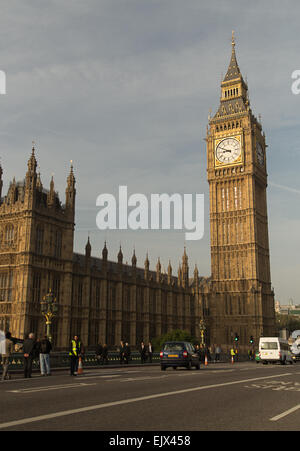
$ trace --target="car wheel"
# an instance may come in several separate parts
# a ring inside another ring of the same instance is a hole
[[[166,366],[161,366],[161,370],[164,371],[166,370]]]

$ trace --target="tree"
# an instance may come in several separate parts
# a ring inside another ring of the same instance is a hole
[[[193,343],[193,344],[197,342],[197,340],[193,337],[187,331],[179,329],[175,329],[170,331],[169,332],[154,339],[153,342],[154,347],[156,350],[161,349],[162,346],[164,342],[171,341],[185,341]]]
[[[291,333],[295,330],[300,330],[300,317],[295,315],[292,315],[276,314],[276,330],[278,334],[281,329],[286,329]]]

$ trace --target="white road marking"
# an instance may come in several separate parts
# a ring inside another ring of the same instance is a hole
[[[118,382],[127,382],[140,381],[144,381],[148,380],[152,381],[153,380],[166,378],[169,376],[165,375],[162,375],[164,376],[148,376],[133,378],[127,378],[118,380]]]
[[[80,376],[80,380],[86,380],[98,378],[102,378],[109,379],[113,378],[120,377],[120,375],[96,375],[92,376]]]
[[[76,388],[84,386],[88,386],[97,385],[93,383],[91,384],[81,383],[77,383],[79,384],[68,384],[52,386],[39,387],[35,388],[29,388],[13,390],[8,390],[8,392],[13,393],[23,393],[23,394],[40,392],[45,391],[58,390],[63,389]]]
[[[286,416],[294,412],[299,409],[300,409],[300,404],[299,404],[294,407],[274,417],[269,420],[272,421],[277,421]]]
[[[51,413],[52,414],[46,414],[29,418],[25,418],[0,424],[0,429],[4,429],[7,428],[51,419],[55,419],[60,417],[102,409],[122,405],[154,399],[194,392],[207,389],[217,388],[234,385],[241,384],[258,380],[267,379],[278,377],[283,377],[292,375],[292,372],[279,375],[271,376],[266,376],[255,378],[216,384],[185,389],[169,392],[161,393],[135,398],[133,398],[95,405],[74,409]]]

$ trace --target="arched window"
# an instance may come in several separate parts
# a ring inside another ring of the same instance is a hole
[[[5,236],[5,240],[6,244],[10,245],[13,244],[14,240],[14,226],[12,225],[8,225],[6,228]]]

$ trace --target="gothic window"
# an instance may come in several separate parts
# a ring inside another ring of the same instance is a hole
[[[13,285],[13,273],[11,272],[8,277],[8,282],[9,280],[8,287],[7,296],[7,300],[9,303],[12,299]]]
[[[39,272],[35,272],[33,276],[33,289],[32,302],[38,304],[41,300],[40,296],[41,280],[41,275]]]
[[[60,294],[60,277],[58,276],[53,279],[53,288],[52,290],[54,295],[56,299],[56,302],[59,302]]]
[[[44,230],[42,226],[37,226],[36,232],[36,236],[35,249],[36,253],[41,254],[43,253],[43,248],[44,234]]]
[[[7,285],[7,278],[8,276],[5,272],[4,274],[0,274],[0,302],[2,301],[6,301]]]
[[[62,234],[60,230],[57,230],[55,233],[54,250],[54,257],[59,258],[61,257],[62,239]]]
[[[238,191],[237,186],[235,186],[233,187],[234,193],[234,207],[237,211],[238,207]]]
[[[96,309],[99,309],[100,307],[100,285],[101,284],[97,283],[95,293],[95,305]]]
[[[83,285],[81,281],[78,284],[78,306],[82,307],[83,291]]]
[[[225,201],[225,190],[223,187],[221,191],[222,201],[222,211],[225,211],[225,207],[226,209],[225,204],[226,206]]]
[[[226,191],[226,210],[228,211],[230,208],[229,193],[229,189],[227,186]]]
[[[12,245],[14,241],[14,227],[13,225],[9,225],[6,227],[5,236],[5,241],[7,245]]]

